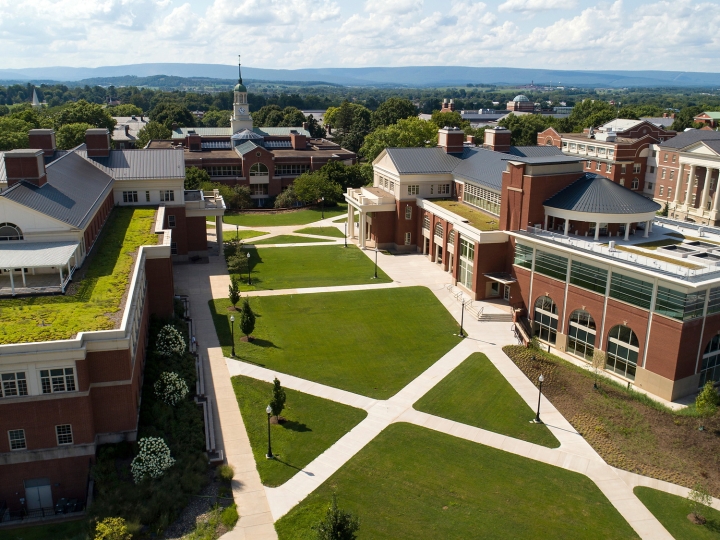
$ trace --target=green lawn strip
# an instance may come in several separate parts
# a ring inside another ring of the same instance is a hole
[[[247,285],[247,273],[240,274],[242,291],[257,290],[277,290],[281,289],[383,283],[392,281],[382,270],[378,268],[378,279],[374,279],[374,262],[355,246],[327,245],[317,246],[266,248],[246,248],[251,255],[250,262],[252,277],[252,285]]]
[[[82,331],[105,330],[114,328],[115,324],[107,315],[118,311],[132,271],[140,245],[157,245],[157,238],[153,231],[155,208],[141,208],[118,207],[113,209],[91,254],[92,258],[83,264],[88,265],[86,275],[77,283],[77,291],[73,294],[53,296],[19,298],[0,300],[0,344],[68,339]],[[83,272],[82,268],[76,272],[76,279]]]
[[[86,519],[59,523],[47,524],[11,529],[0,529],[0,540],[46,540],[50,539],[57,540],[86,540],[88,537],[88,524]]]
[[[265,409],[272,397],[273,384],[242,376],[232,377],[232,383],[251,445],[261,479],[264,485],[272,487],[283,484],[363,420],[367,415],[366,411],[285,388],[287,400],[281,416],[286,418],[286,422],[271,425],[272,450],[277,459],[273,460],[266,459],[267,447],[267,418]]]
[[[250,343],[242,341],[236,320],[235,345],[237,358],[275,370],[378,399],[388,399],[460,342],[456,335],[458,325],[429,289],[422,287],[404,287],[393,289],[256,297],[250,299],[250,304],[257,317],[253,335],[256,339]],[[225,355],[231,356],[230,302],[224,298],[209,302],[218,336]]]
[[[691,522],[687,517],[691,510],[687,499],[682,497],[646,487],[635,487],[634,492],[641,501],[669,532],[673,536],[677,539],[690,540],[703,540],[720,539],[720,511],[708,507],[703,514],[707,521],[705,525],[698,525]]]
[[[246,226],[277,226],[304,225],[318,221],[322,219],[327,219],[347,213],[347,203],[341,203],[332,207],[325,207],[324,212],[319,207],[315,208],[307,208],[293,211],[278,213],[252,212],[232,214],[226,214],[223,218],[224,222],[235,225]]]
[[[249,230],[244,230],[234,231],[224,230],[224,240],[226,241],[234,239],[246,240],[252,238],[266,235],[271,233],[265,231]]]
[[[559,443],[553,434],[543,425],[529,423],[535,413],[525,402],[484,354],[474,353],[413,406],[417,410],[547,447],[554,448],[558,447]]]
[[[308,234],[322,236],[327,236],[337,238],[344,238],[345,236],[344,232],[332,226],[326,227],[311,227],[300,229],[293,232],[297,233]]]
[[[333,491],[337,493],[339,506],[355,514],[360,520],[359,539],[409,539],[418,540],[487,538],[498,539],[621,539],[638,538],[635,533],[590,479],[582,475],[410,424],[397,423],[389,426],[321,486],[275,524],[280,540],[316,539],[312,526],[318,523],[328,507]]]
[[[682,240],[676,239],[662,239],[658,240],[633,244],[634,247],[639,247],[651,250],[655,250],[660,247],[675,245],[682,243]]]
[[[672,232],[665,235],[670,236],[691,241],[698,241],[713,244],[720,245],[720,242],[709,239],[705,237],[690,236],[674,232]]]
[[[329,239],[306,237],[295,235],[280,235],[253,242],[254,245],[277,244],[311,243],[324,242],[330,241]]]
[[[344,217],[332,220],[335,223],[342,223],[347,222],[347,216],[344,216]],[[359,222],[360,214],[356,212],[354,215],[354,220],[357,224]]]
[[[651,252],[644,251],[630,247],[619,245],[614,247],[619,250],[642,256],[685,267],[692,269],[701,269],[703,266],[685,261],[684,259],[656,255]]]

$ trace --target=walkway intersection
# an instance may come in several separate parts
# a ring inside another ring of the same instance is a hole
[[[234,530],[222,537],[226,539],[277,539],[273,524],[316,489],[391,423],[407,422],[586,475],[595,483],[641,538],[657,540],[673,538],[632,492],[635,485],[644,485],[681,495],[687,494],[687,489],[610,467],[547,399],[541,398],[542,419],[560,443],[560,448],[552,449],[414,410],[411,406],[474,352],[483,352],[533,410],[537,403],[538,389],[502,351],[504,345],[515,343],[510,323],[480,322],[466,316],[463,325],[469,336],[388,400],[377,400],[237,360],[223,357],[211,318],[208,300],[226,297],[229,283],[227,270],[221,257],[212,257],[210,264],[175,266],[175,281],[177,292],[189,295],[201,353],[209,360],[204,366],[207,380],[212,380],[210,392],[217,407],[217,438],[235,472],[233,491],[241,518]],[[278,376],[285,387],[365,410],[368,414],[364,420],[284,484],[274,489],[262,486],[230,379],[234,375],[242,375],[269,382]],[[406,286],[426,286],[459,322],[461,305],[447,290],[448,275],[421,255],[387,255],[379,253],[378,264],[394,281],[386,284],[249,292],[250,296],[348,291]],[[286,234],[295,227],[260,227],[273,235]],[[486,313],[502,313],[497,306],[487,303],[484,307]],[[326,220],[311,225],[338,225]],[[720,507],[717,500],[712,506]]]

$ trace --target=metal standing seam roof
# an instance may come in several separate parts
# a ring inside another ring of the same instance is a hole
[[[720,139],[720,132],[717,131],[692,129],[688,131],[680,132],[676,136],[666,140],[659,144],[659,147],[664,148],[668,148],[681,149],[698,142],[719,141]]]
[[[249,140],[235,147],[235,150],[238,155],[242,157],[246,154],[258,148],[263,148],[261,144],[259,144],[252,140]]]
[[[703,114],[715,120],[720,120],[720,112],[706,111],[705,111],[699,114],[698,116],[699,116]]]
[[[654,213],[661,209],[661,205],[604,177],[590,173],[586,173],[580,178],[543,203],[547,207],[585,213],[614,214],[629,214]]]
[[[57,159],[47,166],[47,182],[39,187],[25,181],[18,182],[3,192],[0,196],[82,230],[92,216],[91,211],[113,182],[113,177],[93,165],[81,156],[71,152]]]
[[[461,154],[456,155],[448,154],[442,149],[438,147],[427,148],[423,147],[417,148],[387,148],[387,153],[400,174],[448,174],[452,172],[461,160]],[[469,151],[466,148],[462,155]]]
[[[180,149],[129,149],[111,150],[109,157],[88,157],[85,148],[75,151],[81,156],[101,170],[120,181],[135,179],[157,179],[185,178],[185,171],[184,152]]]
[[[79,242],[4,242],[0,247],[0,261],[4,268],[18,268],[65,267],[79,246]]]
[[[300,135],[305,135],[306,137],[310,137],[310,133],[305,129],[301,127],[255,127],[251,130],[256,133],[263,136],[290,136],[290,131],[296,131]]]
[[[566,157],[563,153],[561,149],[553,145],[544,145],[542,146],[511,146],[509,153],[510,155],[520,157],[535,158],[539,157],[542,158],[556,156]]]
[[[264,138],[261,134],[255,132],[255,131],[248,129],[244,129],[239,131],[231,136],[231,140],[260,140]]]
[[[233,134],[230,127],[196,127],[192,128],[180,127],[172,130],[172,139],[184,139],[190,130],[201,136],[223,136],[228,137]]]
[[[507,169],[507,161],[510,155],[481,148],[472,148],[467,152],[467,157],[458,164],[452,172],[454,176],[463,180],[482,185],[496,191],[500,191],[502,186],[502,173]]]
[[[5,166],[4,153],[0,151],[0,183],[6,183],[7,181],[7,174]]]

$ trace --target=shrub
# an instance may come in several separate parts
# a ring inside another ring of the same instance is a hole
[[[163,439],[158,437],[147,437],[140,440],[138,444],[140,449],[138,454],[133,460],[131,464],[131,469],[134,481],[137,484],[147,477],[154,479],[162,477],[166,470],[170,468],[176,461],[171,457],[169,448]]]
[[[225,240],[223,250],[226,259],[233,257],[237,254],[239,249],[242,244],[237,238],[231,238],[233,239]]]
[[[240,299],[240,294],[239,279],[235,276],[231,276],[231,282],[229,286],[229,299],[234,309],[235,308]]]
[[[247,272],[249,267],[249,262],[245,252],[240,251],[237,255],[228,258],[227,261],[228,269],[229,273],[234,274],[242,274]]]
[[[124,519],[115,517],[116,518],[106,518],[97,524],[95,530],[95,540],[131,540],[132,536],[128,531],[126,523]]]
[[[273,392],[272,399],[270,405],[273,414],[278,418],[284,407],[286,400],[286,394],[279,381],[276,377],[273,382]]]
[[[168,324],[162,328],[158,335],[156,342],[156,350],[160,355],[167,356],[182,355],[186,349],[186,343],[181,333],[172,325]]]
[[[336,494],[333,493],[331,505],[328,509],[324,518],[317,526],[313,527],[317,534],[316,538],[319,540],[353,540],[357,537],[356,533],[359,528],[359,523],[358,519],[348,512],[339,509],[337,505]]]
[[[186,397],[189,392],[187,384],[176,372],[163,372],[158,380],[154,384],[155,393],[156,397],[169,405],[173,406]]]
[[[234,475],[234,471],[233,467],[227,464],[222,464],[224,465],[219,466],[216,472],[218,478],[225,482],[229,482],[233,479]]]
[[[246,297],[243,302],[241,309],[240,318],[240,328],[243,333],[249,338],[250,334],[251,334],[255,327],[255,315],[252,310],[250,306],[248,297]]]
[[[697,395],[695,403],[697,413],[702,418],[712,416],[716,412],[720,398],[720,397],[714,387],[713,382],[714,381],[708,380],[704,386],[702,391]],[[704,429],[701,419],[700,431]]]
[[[236,524],[239,518],[236,505],[234,502],[232,505],[223,509],[221,514],[220,519],[223,525],[229,529],[232,529]]]

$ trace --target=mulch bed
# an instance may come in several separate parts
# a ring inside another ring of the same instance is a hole
[[[573,426],[603,458],[609,464],[617,468],[692,488],[698,483],[705,485],[709,492],[716,497],[720,496],[720,414],[702,421],[706,431],[699,431],[700,420],[687,414],[675,413],[658,405],[646,404],[649,398],[615,385],[600,377],[598,390],[593,390],[594,374],[547,353],[518,346],[507,346],[502,349],[510,358],[536,385],[539,374],[544,376],[543,393]]]

